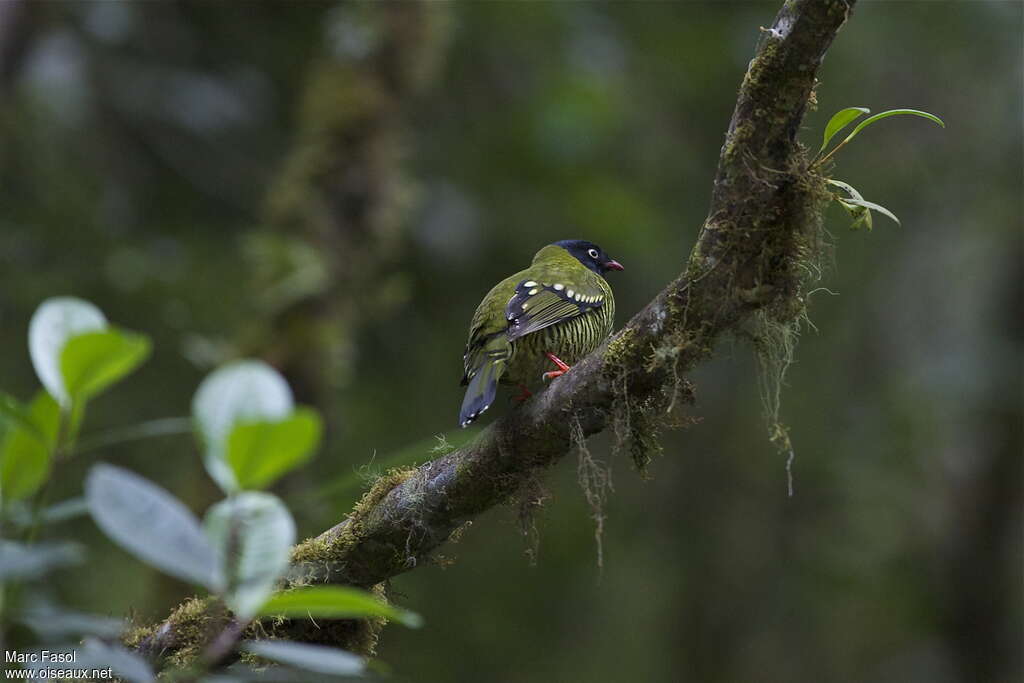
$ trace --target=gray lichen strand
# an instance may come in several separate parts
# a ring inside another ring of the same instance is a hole
[[[765,33],[743,81],[719,161],[709,214],[683,274],[671,283],[622,330],[531,401],[483,431],[473,443],[416,469],[373,503],[305,545],[304,563],[322,563],[325,580],[368,588],[421,564],[464,522],[511,497],[540,470],[565,455],[573,445],[571,426],[577,421],[585,437],[608,427],[625,390],[630,405],[662,411],[677,387],[679,376],[710,355],[714,342],[724,333],[738,328],[755,310],[797,298],[795,267],[801,258],[802,232],[815,223],[820,211],[820,178],[808,176],[796,137],[823,56],[856,0],[787,0],[770,30]],[[278,629],[278,634],[304,638],[302,623]],[[673,363],[658,362],[659,351]]]

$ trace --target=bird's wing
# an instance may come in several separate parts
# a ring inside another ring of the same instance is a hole
[[[461,382],[465,386],[479,368],[489,360],[497,360],[503,351],[507,356],[509,341],[506,336],[507,324],[502,315],[500,304],[490,307],[491,294],[488,294],[475,313],[471,324],[469,337],[463,358],[465,372]]]
[[[508,339],[512,341],[526,335],[598,309],[604,304],[604,296],[601,292],[579,291],[561,284],[540,283],[532,280],[523,280],[516,287],[515,292],[506,306],[506,318],[508,322]]]

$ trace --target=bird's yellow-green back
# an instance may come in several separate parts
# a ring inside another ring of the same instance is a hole
[[[621,266],[590,242],[566,241],[546,246],[536,254],[530,267],[504,279],[486,295],[473,316],[464,362],[464,384],[469,384],[460,416],[460,424],[465,426],[492,404],[498,381],[526,385],[536,382],[555,356],[563,365],[574,363],[595,348],[611,332],[614,313],[614,301],[611,290],[603,275],[606,270],[622,270]]]

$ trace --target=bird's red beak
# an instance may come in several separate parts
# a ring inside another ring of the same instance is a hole
[[[624,267],[618,262],[614,260],[612,260],[603,264],[603,268],[610,270],[623,271]]]

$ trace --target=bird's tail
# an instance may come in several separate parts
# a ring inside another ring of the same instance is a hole
[[[495,400],[498,382],[506,369],[507,357],[491,358],[484,357],[482,365],[478,367],[470,379],[461,408],[459,419],[459,425],[464,428],[483,413]]]

